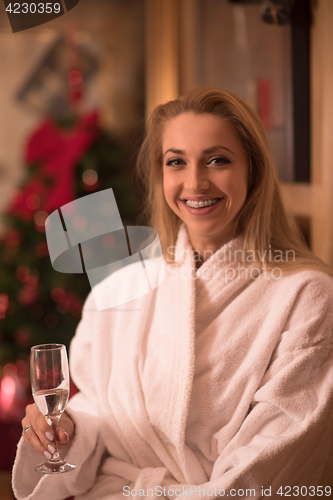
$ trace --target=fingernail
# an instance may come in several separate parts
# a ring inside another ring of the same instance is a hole
[[[47,431],[45,434],[46,438],[50,440],[51,442],[54,438],[53,434]]]
[[[56,451],[54,446],[50,445],[48,445],[48,449],[50,452],[50,453],[54,454],[55,450]]]
[[[46,452],[45,450],[44,455],[49,461],[52,457],[52,454],[47,451]]]
[[[58,439],[60,438],[58,437],[57,441],[58,440],[62,442],[66,442],[69,440],[69,436],[67,432],[62,428],[59,428],[58,430],[65,434],[66,440],[64,441],[63,437],[62,439]],[[59,436],[59,434],[57,435]]]

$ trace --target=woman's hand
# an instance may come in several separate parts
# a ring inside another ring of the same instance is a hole
[[[46,422],[45,418],[38,409],[34,403],[26,407],[26,414],[22,421],[23,433],[22,433],[24,440],[41,454],[48,459],[52,458],[52,456],[55,450],[55,437],[52,427]],[[56,438],[58,450],[60,450],[71,445],[74,435],[75,428],[72,419],[64,412],[60,418]],[[25,431],[24,432],[24,427],[33,427]]]

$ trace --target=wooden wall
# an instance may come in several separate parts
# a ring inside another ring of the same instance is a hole
[[[318,0],[313,3],[313,19],[311,31],[311,163],[311,184],[302,184],[282,183],[282,189],[285,201],[291,212],[301,221],[308,221],[310,230],[310,238],[312,250],[327,263],[333,266],[333,224],[332,220],[333,208],[333,85],[333,59],[332,55],[333,39],[332,25],[333,21],[333,2],[329,0]]]

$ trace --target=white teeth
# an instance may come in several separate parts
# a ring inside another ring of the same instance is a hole
[[[200,208],[210,206],[218,202],[219,200],[219,198],[214,198],[216,199],[212,199],[203,201],[194,201],[186,200],[185,202],[189,207],[194,208]]]

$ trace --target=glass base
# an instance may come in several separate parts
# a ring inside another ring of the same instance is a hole
[[[59,474],[68,472],[72,471],[76,469],[76,465],[71,464],[64,462],[61,460],[53,462],[49,461],[48,461],[35,467],[35,471],[39,473],[48,474]]]

